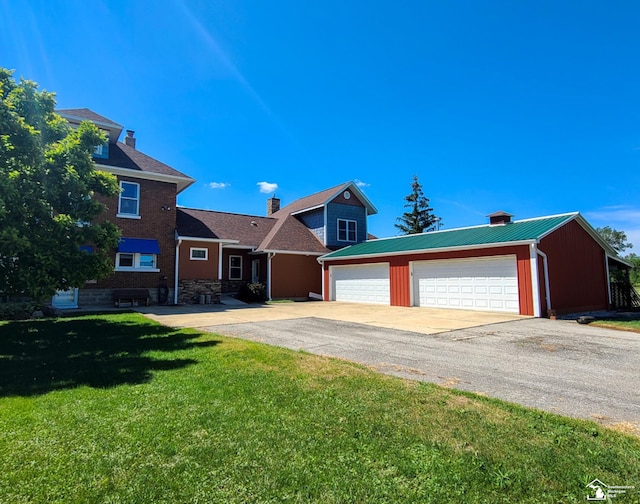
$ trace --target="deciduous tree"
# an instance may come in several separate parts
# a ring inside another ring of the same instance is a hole
[[[104,142],[105,138],[93,124],[86,122],[74,130],[55,111],[55,94],[39,90],[36,83],[22,79],[16,82],[11,71],[0,68],[0,293],[27,295],[39,302],[54,294],[56,290],[81,286],[86,280],[102,278],[113,271],[113,263],[109,253],[117,244],[119,232],[111,222],[95,222],[105,207],[93,197],[96,192],[110,197],[119,191],[115,176],[95,170],[91,154],[96,146]]]
[[[601,237],[614,249],[615,249],[617,253],[621,255],[625,250],[633,247],[633,244],[627,241],[627,237],[625,232],[614,229],[609,226],[604,227],[596,228],[596,230]]]

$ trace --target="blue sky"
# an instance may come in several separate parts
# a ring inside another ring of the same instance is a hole
[[[418,176],[444,229],[486,223],[486,215],[502,208],[520,219],[580,210],[594,226],[610,225],[626,232],[640,254],[640,23],[640,3],[580,1],[334,1],[306,2],[298,0],[108,1],[0,0],[0,64],[56,93],[59,108],[87,107],[136,131],[138,148],[198,180],[179,197],[179,205],[264,215],[267,196],[258,183],[278,184],[275,193],[284,203],[349,180],[357,180],[380,213],[370,218],[370,232],[380,236],[392,236],[414,173]]]

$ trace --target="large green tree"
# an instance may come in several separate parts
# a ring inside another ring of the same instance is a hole
[[[117,245],[119,230],[110,222],[96,223],[105,206],[93,198],[96,193],[108,196],[116,195],[119,190],[115,176],[96,170],[91,155],[95,147],[106,140],[93,123],[84,122],[76,129],[71,129],[63,118],[54,113],[55,94],[39,90],[36,83],[22,79],[16,82],[11,71],[0,68],[0,293],[26,295],[41,301],[54,294],[56,290],[81,286],[86,280],[103,278],[114,270],[109,252]]]
[[[433,213],[433,209],[429,205],[429,199],[425,196],[417,175],[413,175],[413,180],[411,184],[412,192],[405,197],[404,209],[408,209],[401,216],[397,218],[398,223],[394,224],[396,228],[406,235],[433,231],[441,220]]]
[[[595,229],[601,237],[619,254],[621,255],[626,249],[633,248],[633,244],[627,241],[628,240],[625,232],[614,229],[609,226],[601,227]]]

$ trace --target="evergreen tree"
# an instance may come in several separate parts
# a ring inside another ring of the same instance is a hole
[[[404,212],[402,216],[397,218],[398,223],[394,225],[405,235],[422,233],[435,230],[437,225],[441,219],[433,214],[433,209],[429,205],[429,199],[425,197],[417,175],[413,175],[412,192],[404,198],[406,202],[403,207],[409,210]]]

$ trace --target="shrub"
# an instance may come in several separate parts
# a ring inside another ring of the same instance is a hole
[[[237,296],[240,300],[248,303],[259,302],[264,302],[266,299],[266,288],[265,284],[261,283],[249,283],[243,285],[240,289]]]
[[[6,303],[0,303],[0,320],[18,320],[29,319],[34,311],[42,308],[34,302],[8,302]]]

